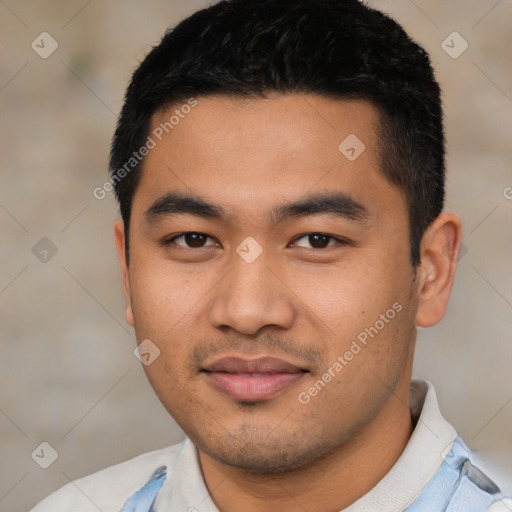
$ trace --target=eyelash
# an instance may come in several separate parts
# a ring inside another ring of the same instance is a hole
[[[348,241],[325,233],[319,232],[311,232],[298,236],[294,241],[294,243],[299,240],[303,238],[315,235],[318,235],[326,237],[331,240],[328,241],[334,240],[337,243],[333,245],[328,245],[323,248],[310,248],[313,250],[320,251],[336,245],[348,245]],[[192,234],[200,235],[209,238],[214,239],[208,235],[204,233],[198,232],[185,232],[174,236],[166,240],[164,240],[163,245],[166,246],[173,244],[178,239],[187,235]],[[212,246],[207,246],[195,248],[178,245],[180,247],[184,249],[188,249],[197,250],[204,249]]]

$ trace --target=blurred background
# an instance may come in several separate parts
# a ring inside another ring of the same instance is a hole
[[[52,491],[72,480],[147,451],[180,441],[184,435],[156,399],[133,352],[136,338],[124,320],[124,305],[111,227],[119,214],[112,193],[98,201],[92,191],[106,181],[109,144],[130,75],[167,28],[208,3],[202,0],[99,1],[89,0],[56,1],[0,0],[0,511],[25,512]],[[443,412],[501,486],[512,493],[512,170],[512,2],[508,0],[468,0],[460,3],[441,0],[374,0],[367,3],[392,15],[430,54],[443,91],[448,145],[447,210],[456,211],[464,221],[464,247],[447,316],[439,325],[419,332],[414,374],[434,383]]]

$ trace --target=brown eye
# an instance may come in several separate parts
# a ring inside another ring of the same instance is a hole
[[[305,235],[296,240],[298,241],[304,239],[306,240],[306,245],[295,242],[297,246],[317,249],[324,249],[334,244],[330,243],[333,242],[336,244],[337,239],[331,236],[325,234],[319,233],[314,233]]]
[[[200,248],[205,247],[206,239],[212,238],[207,235],[202,233],[192,232],[188,232],[176,236],[168,240],[167,244],[174,243],[182,247],[189,248]],[[185,243],[179,243],[178,240],[181,240]]]

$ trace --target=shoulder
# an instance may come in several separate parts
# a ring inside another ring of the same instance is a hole
[[[87,476],[73,481],[54,492],[33,508],[30,512],[96,512],[100,510],[118,511],[122,509],[127,500],[150,479],[156,468],[163,466],[172,467],[175,463],[184,446],[184,442],[161,449],[145,453],[123,462],[109,467]]]

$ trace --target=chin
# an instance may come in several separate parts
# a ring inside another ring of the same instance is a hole
[[[320,436],[309,429],[310,439],[298,436],[296,432],[282,432],[280,437],[275,436],[271,437],[271,433],[263,432],[263,429],[253,435],[241,428],[239,433],[212,438],[210,434],[206,440],[200,436],[189,436],[199,450],[218,463],[247,472],[263,474],[280,474],[293,472],[310,466],[333,450],[332,440],[319,442]]]

